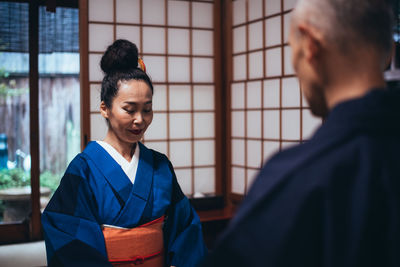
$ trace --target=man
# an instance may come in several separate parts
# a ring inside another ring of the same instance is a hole
[[[280,153],[273,157],[263,168],[232,222],[220,239],[206,266],[304,266],[309,267],[400,266],[400,95],[398,91],[385,89],[383,71],[389,60],[392,46],[392,16],[390,7],[382,0],[299,0],[293,13],[290,35],[290,43],[292,50],[292,62],[300,80],[306,98],[313,113],[327,119],[308,142]]]

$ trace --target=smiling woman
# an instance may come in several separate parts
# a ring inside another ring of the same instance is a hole
[[[75,266],[85,265],[108,266],[112,264],[135,264],[139,262],[147,266],[198,266],[206,253],[199,218],[179,186],[171,163],[165,155],[147,148],[140,142],[153,117],[152,105],[153,87],[151,80],[144,70],[138,67],[138,50],[135,44],[125,40],[116,40],[107,50],[101,59],[101,67],[105,74],[102,84],[100,110],[108,125],[108,132],[103,141],[90,142],[84,151],[71,162],[57,190],[43,214],[42,219],[45,236],[48,262],[49,266]]]

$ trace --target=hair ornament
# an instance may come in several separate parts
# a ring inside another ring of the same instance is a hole
[[[139,57],[138,60],[139,67],[142,71],[146,73],[146,67],[142,58]]]

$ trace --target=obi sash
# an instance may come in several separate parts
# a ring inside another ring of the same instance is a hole
[[[103,225],[102,229],[105,241],[108,258],[110,263],[114,266],[133,266],[140,265],[140,267],[160,267],[164,266],[164,257],[163,226],[164,216],[160,217],[160,218],[134,228],[123,228],[107,225]]]

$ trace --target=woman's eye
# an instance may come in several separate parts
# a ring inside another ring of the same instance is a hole
[[[131,114],[135,112],[134,110],[127,109],[123,109],[129,114]]]
[[[151,109],[145,109],[144,111],[145,113],[149,113],[153,110]]]

